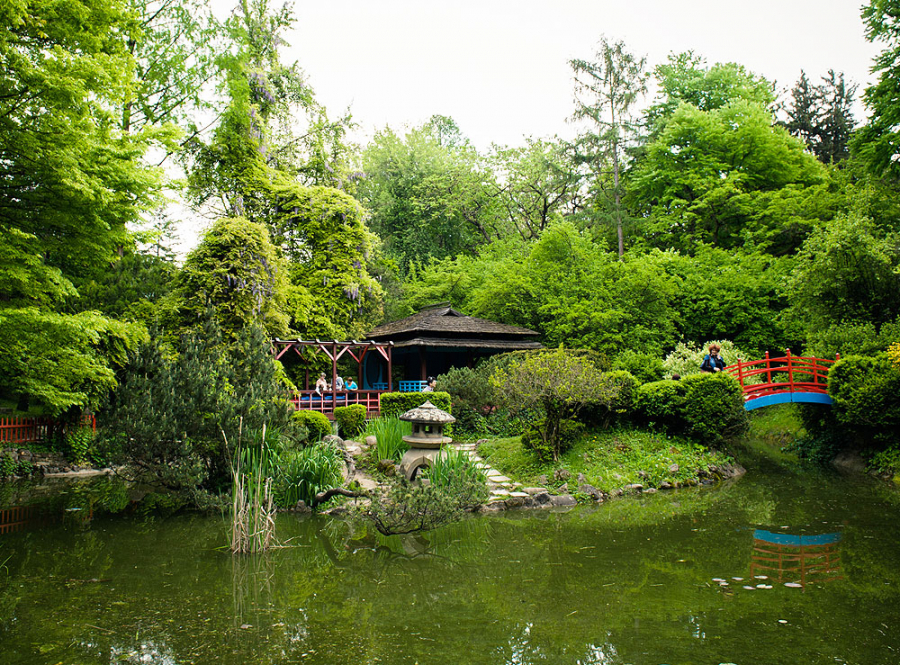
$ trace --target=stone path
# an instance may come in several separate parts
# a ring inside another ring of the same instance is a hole
[[[488,484],[491,494],[487,502],[505,501],[510,498],[527,498],[532,495],[522,490],[521,483],[514,482],[510,479],[488,465],[476,452],[476,443],[453,443],[452,445],[462,452],[466,453],[485,474],[488,480]]]

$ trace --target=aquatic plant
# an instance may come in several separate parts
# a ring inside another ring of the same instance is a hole
[[[278,466],[274,484],[274,497],[276,505],[283,507],[295,506],[301,500],[312,507],[316,502],[318,493],[340,486],[342,480],[342,470],[343,460],[339,451],[329,445],[319,444],[296,450],[289,450],[281,452],[278,457]]]
[[[274,521],[275,509],[272,488],[276,456],[267,443],[266,438],[266,427],[264,424],[258,445],[253,443],[245,447],[241,445],[240,434],[231,465],[232,483],[232,512],[231,551],[235,553],[254,553],[266,551],[272,546],[274,538]]]
[[[402,440],[402,436],[411,434],[411,424],[401,420],[396,416],[377,418],[370,422],[364,434],[375,436],[377,441],[374,453],[375,461],[388,459],[399,461],[403,454],[408,449],[408,445]]]

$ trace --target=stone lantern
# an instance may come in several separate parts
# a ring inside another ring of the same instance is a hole
[[[402,414],[399,418],[412,423],[412,434],[404,436],[403,440],[409,444],[410,448],[401,459],[399,471],[407,480],[413,480],[421,468],[433,466],[434,461],[442,452],[442,447],[453,440],[443,435],[443,430],[446,425],[457,421],[454,417],[433,405],[429,400],[423,404]]]

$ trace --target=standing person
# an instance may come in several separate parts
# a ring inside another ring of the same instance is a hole
[[[428,377],[426,386],[423,388],[423,392],[434,392],[436,388],[436,379],[433,377]]]
[[[328,390],[328,386],[325,373],[321,373],[315,384],[315,392],[320,396],[324,394]]]
[[[705,356],[700,368],[701,372],[710,373],[720,372],[724,370],[726,366],[724,361],[720,355],[721,347],[715,343],[709,345],[709,353]]]
[[[343,377],[337,376],[335,382],[335,390],[340,392],[344,390],[344,382],[342,378]]]

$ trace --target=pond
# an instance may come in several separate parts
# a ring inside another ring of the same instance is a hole
[[[225,549],[227,528],[224,518],[187,515],[156,517],[130,501],[126,489],[108,480],[68,483],[48,494],[44,504],[6,514],[0,545],[0,663],[158,663],[253,663],[518,664],[849,663],[900,663],[900,501],[895,490],[871,480],[772,467],[721,485],[626,499],[559,512],[519,511],[479,516],[426,535],[385,538],[371,534],[360,524],[338,518],[279,515],[277,527],[282,548],[260,557],[234,557]],[[28,503],[9,485],[3,495],[6,505]]]

